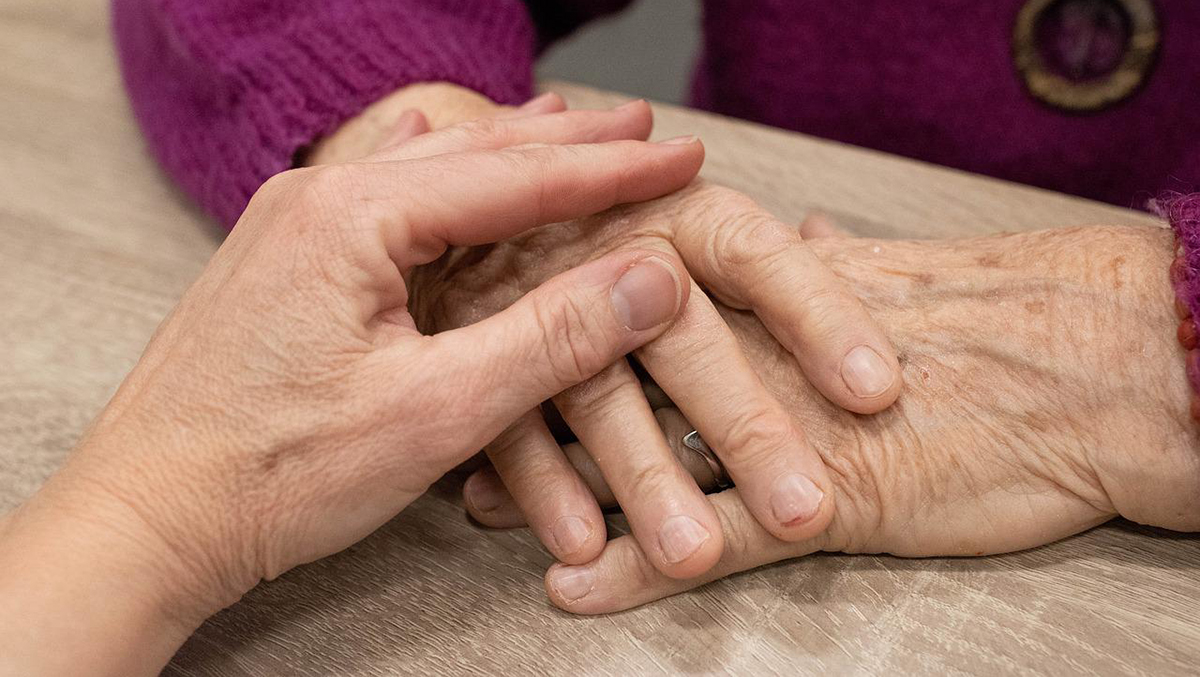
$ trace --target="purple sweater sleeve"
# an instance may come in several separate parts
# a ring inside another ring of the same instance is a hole
[[[113,18],[121,65],[135,114],[157,159],[184,190],[226,226],[233,226],[251,196],[267,178],[292,166],[295,153],[387,94],[414,81],[446,81],[472,88],[501,103],[513,103],[527,99],[532,87],[532,62],[538,39],[528,8],[519,0],[113,0]]]

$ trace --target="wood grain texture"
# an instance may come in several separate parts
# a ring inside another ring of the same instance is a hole
[[[453,479],[446,481],[380,532],[342,554],[300,569],[261,587],[204,626],[167,670],[176,675],[589,674],[723,673],[804,674],[1193,674],[1200,660],[1200,539],[1116,523],[1035,551],[983,559],[902,560],[885,557],[818,556],[761,569],[656,604],[608,617],[576,618],[552,609],[545,600],[540,578],[550,559],[528,533],[484,531],[466,522]],[[0,272],[0,510],[17,505],[51,473],[136,359],[151,332],[219,245],[219,235],[158,173],[135,129],[116,73],[104,0],[6,0],[0,12]],[[1147,223],[1145,215],[702,114],[659,106],[658,137],[698,132],[710,149],[706,177],[750,193],[783,218],[798,220],[810,209],[822,209],[856,232],[884,236],[937,236],[1092,223]],[[578,87],[555,84],[577,106],[608,105],[616,97]]]

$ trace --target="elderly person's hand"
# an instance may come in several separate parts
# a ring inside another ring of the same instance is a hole
[[[844,285],[810,252],[794,228],[776,220],[742,194],[717,187],[700,186],[663,201],[541,230],[488,247],[455,250],[413,278],[417,325],[436,332],[479,320],[558,272],[603,253],[631,246],[679,254],[698,284],[730,306],[753,310],[798,362],[806,377],[831,401],[854,412],[871,413],[889,406],[901,389],[898,364],[886,336]],[[834,513],[829,476],[804,436],[803,425],[770,396],[707,296],[696,292],[685,314],[662,338],[637,354],[638,360],[697,425],[748,497],[749,508],[763,527],[783,540],[806,540],[823,531]],[[573,432],[584,441],[629,516],[632,529],[660,572],[681,579],[698,575],[715,564],[722,550],[720,522],[699,488],[672,456],[631,367],[621,360],[584,385],[555,398],[554,403]],[[563,562],[584,563],[599,555],[607,536],[600,508],[559,448],[539,411],[532,411],[487,448],[489,457],[548,550]],[[481,120],[460,127],[464,146],[489,146],[503,138],[492,120]],[[628,135],[649,136],[653,118],[644,101],[619,108],[626,117]],[[406,136],[426,129],[419,115],[397,112],[395,102],[382,103],[398,120],[393,135]],[[520,110],[494,110],[491,115],[506,119],[563,107],[559,98],[538,98]],[[316,159],[362,151],[350,137],[320,148]],[[486,495],[468,491],[475,508],[486,510]],[[429,140],[427,152],[442,152],[445,142]],[[407,145],[416,152],[423,146],[420,136]],[[362,122],[370,132],[382,124]]]
[[[1160,229],[1084,228],[941,242],[907,242],[830,238],[809,243],[884,324],[900,352],[907,388],[894,407],[873,417],[855,417],[827,404],[807,383],[786,352],[750,314],[722,309],[770,391],[807,424],[809,437],[831,471],[838,509],[829,530],[806,542],[784,543],[756,524],[742,486],[711,497],[725,529],[726,555],[710,573],[687,582],[664,577],[632,537],[612,540],[600,558],[587,566],[555,566],[547,575],[547,589],[557,606],[580,613],[599,613],[636,606],[736,572],[812,552],[885,553],[908,557],[999,553],[1032,547],[1072,535],[1119,515],[1134,521],[1177,530],[1200,530],[1200,427],[1190,416],[1184,354],[1174,335],[1177,324],[1167,269],[1173,257],[1172,233]],[[503,527],[521,519],[509,498],[492,512],[474,511],[476,518]],[[691,429],[679,412],[666,408],[657,412],[672,441]],[[504,491],[488,470],[474,481]],[[703,464],[695,465],[699,478],[712,482]],[[597,473],[583,463],[582,474],[595,482]]]
[[[490,150],[444,153],[413,161],[402,145],[356,163],[280,174],[259,191],[240,223],[150,343],[144,355],[64,467],[31,500],[0,523],[0,672],[125,674],[156,671],[203,618],[236,600],[259,581],[344,548],[375,530],[525,413],[553,394],[594,375],[623,354],[661,333],[687,303],[689,288],[684,266],[667,252],[625,249],[564,273],[528,293],[500,313],[453,331],[423,335],[410,315],[408,277],[455,245],[479,245],[512,236],[538,224],[581,217],[621,203],[651,199],[682,187],[694,177],[704,158],[700,143],[658,144],[623,140],[626,115],[591,111],[585,118],[549,116],[500,126],[509,141]],[[460,137],[454,129],[422,137],[424,147]]]

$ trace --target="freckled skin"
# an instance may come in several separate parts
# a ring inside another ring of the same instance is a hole
[[[984,254],[986,255],[979,256],[975,258],[975,262],[978,266],[986,268],[994,268],[999,267],[1002,258],[997,254]]]
[[[770,391],[804,424],[806,434],[831,471],[836,491],[837,516],[821,549],[852,552],[884,552],[907,556],[990,554],[1036,546],[1079,532],[1119,514],[1135,521],[1182,530],[1200,530],[1200,429],[1194,424],[1182,350],[1177,342],[1167,270],[1172,253],[1171,235],[1163,229],[1087,228],[936,242],[823,238],[808,240],[815,253],[843,278],[887,331],[901,358],[906,389],[894,406],[874,416],[855,416],[832,405],[812,388],[794,362],[751,313],[725,308],[721,312]],[[813,544],[784,545],[764,539],[758,564],[812,552]],[[1125,285],[1113,290],[1113,261],[1118,257]],[[925,272],[934,276],[928,285],[913,283]],[[739,515],[726,515],[734,524],[750,524]]]
[[[891,269],[880,269],[881,272],[910,279],[916,283],[923,286],[931,286],[936,280],[935,274],[929,271],[918,271]]]
[[[1126,261],[1125,256],[1116,256],[1110,261],[1109,265],[1111,270],[1113,281],[1113,289],[1118,290],[1124,286],[1123,273],[1123,267]]]
[[[1200,440],[1193,422],[1181,351],[1172,334],[1171,292],[1164,276],[1133,275],[1133,271],[1166,270],[1170,260],[1170,233],[1156,229],[1095,229],[1104,232],[1054,231],[945,243],[818,240],[813,246],[862,298],[903,355],[906,391],[891,409],[871,417],[855,417],[836,410],[811,390],[753,318],[739,315],[736,330],[771,390],[806,422],[806,431],[840,482],[832,549],[915,555],[974,555],[1030,547],[1074,533],[1118,515],[1173,528],[1200,528],[1200,475],[1194,449]],[[910,280],[923,270],[956,270],[956,274],[915,289]],[[1026,314],[999,313],[993,299],[1003,289]],[[1000,269],[1000,254],[986,251],[999,244],[1009,251]],[[1128,470],[1136,466],[1156,468],[1152,474]]]

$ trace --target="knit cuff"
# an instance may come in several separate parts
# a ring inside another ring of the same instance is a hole
[[[198,3],[193,0],[114,0],[114,20],[124,75],[137,117],[162,165],[205,209],[229,228],[237,221],[253,193],[270,177],[291,167],[298,151],[333,131],[374,102],[412,82],[444,81],[471,88],[502,104],[526,100],[532,89],[533,27],[520,0],[461,0],[431,3],[426,0],[349,0],[297,3],[290,9],[254,9],[257,3],[221,2]]]
[[[1172,272],[1176,295],[1179,304],[1195,322],[1200,316],[1200,192],[1188,195],[1178,195],[1159,201],[1159,210],[1168,220],[1175,233],[1179,247],[1178,258],[1179,263]]]

